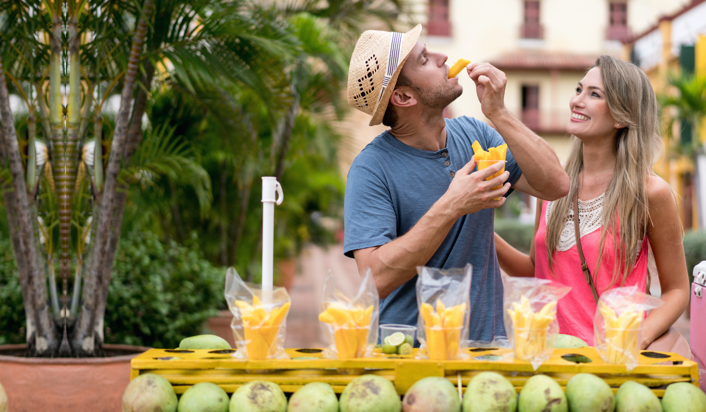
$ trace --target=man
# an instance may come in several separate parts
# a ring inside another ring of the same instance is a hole
[[[424,44],[417,40],[421,29],[420,25],[405,34],[366,30],[361,36],[352,55],[348,83],[348,100],[350,105],[372,116],[371,125],[384,124],[391,128],[377,137],[356,157],[349,171],[344,206],[345,232],[344,253],[354,258],[360,271],[371,269],[380,297],[380,323],[398,323],[416,325],[418,312],[416,301],[416,267],[461,268],[470,262],[473,267],[471,294],[472,315],[469,339],[490,341],[497,336],[505,336],[502,311],[503,289],[495,250],[493,229],[494,209],[503,205],[511,187],[542,199],[553,200],[565,196],[569,190],[569,180],[554,152],[547,143],[510,114],[504,105],[505,75],[489,64],[473,64],[465,70],[474,82],[483,113],[493,122],[497,131],[481,121],[466,117],[444,120],[443,109],[461,95],[463,90],[457,78],[448,79],[447,56],[427,50]],[[471,144],[477,140],[485,150],[506,142],[508,146],[506,172],[490,180],[485,180],[502,169],[502,163],[474,172],[475,164]]]

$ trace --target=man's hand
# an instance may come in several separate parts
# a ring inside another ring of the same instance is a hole
[[[476,165],[475,159],[473,157],[465,166],[456,173],[447,191],[442,198],[447,202],[453,212],[459,217],[468,214],[475,213],[486,208],[497,208],[503,205],[506,199],[502,197],[510,188],[510,183],[505,183],[509,177],[509,172],[507,171],[496,177],[486,181],[486,179],[500,171],[504,165],[503,161],[484,169],[471,174]],[[501,188],[493,190],[496,186]],[[492,200],[496,198],[500,198],[500,200]]]
[[[483,113],[490,119],[495,114],[505,110],[504,99],[504,94],[507,81],[505,74],[501,71],[488,63],[475,64],[475,63],[468,66],[467,69],[469,76],[474,82]]]

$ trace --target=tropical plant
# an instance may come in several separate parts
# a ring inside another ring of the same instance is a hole
[[[258,30],[249,29],[260,16],[240,12],[244,2],[196,2],[156,1],[157,11],[153,17],[154,1],[148,0],[139,6],[128,1],[33,1],[1,3],[2,35],[0,77],[0,106],[3,126],[4,200],[22,288],[27,322],[27,341],[32,354],[40,356],[93,355],[101,353],[105,305],[129,181],[164,172],[169,177],[187,176],[201,194],[202,204],[211,200],[206,175],[179,153],[186,144],[166,144],[130,162],[142,139],[142,120],[155,71],[167,60],[176,69],[162,81],[187,91],[221,81],[243,83],[265,95],[277,95],[270,78],[258,75],[268,70],[243,69],[234,58],[252,54],[265,61],[281,58],[277,53],[287,55],[288,34],[272,24],[257,24]],[[18,136],[11,111],[5,74],[9,78],[13,93],[21,96],[28,111],[26,136]],[[120,106],[113,124],[102,115],[106,102],[122,87]],[[177,157],[156,156],[158,149],[173,149]],[[44,281],[43,261],[47,261],[50,293]],[[57,257],[60,282],[54,282],[53,266]],[[73,277],[74,295],[70,296],[68,285]],[[247,63],[256,65],[261,60],[255,56]],[[28,148],[25,163],[20,145]],[[84,286],[80,285],[85,261]],[[86,138],[92,128],[94,140]]]
[[[29,353],[36,356],[97,356],[102,352],[106,306],[124,213],[130,221],[185,242],[192,228],[205,226],[205,244],[215,228],[221,263],[246,262],[251,268],[261,242],[256,209],[259,176],[272,174],[284,181],[295,180],[302,188],[281,214],[287,222],[279,239],[297,233],[295,243],[282,242],[289,254],[311,235],[318,219],[312,212],[336,203],[344,187],[336,171],[336,153],[341,134],[337,122],[343,114],[342,91],[346,78],[346,60],[360,27],[371,14],[390,24],[402,10],[398,0],[343,0],[261,4],[245,0],[77,0],[22,0],[0,3],[0,112],[3,130],[0,148],[0,185],[23,298]],[[175,224],[160,226],[144,218],[150,210]],[[17,117],[11,111],[10,93],[23,101]],[[284,175],[290,166],[307,177]],[[194,194],[185,202],[180,193]]]
[[[692,168],[697,164],[695,160],[697,156],[704,155],[703,145],[706,141],[706,135],[699,137],[706,114],[706,75],[687,74],[683,71],[677,74],[673,73],[668,76],[668,83],[670,87],[667,92],[659,96],[660,105],[667,115],[667,120],[665,124],[666,133],[669,138],[668,153],[668,158],[675,159],[684,159]],[[684,203],[684,226],[689,230],[692,226],[692,205],[691,196],[694,186],[694,175],[690,172],[685,172],[682,176],[682,185],[685,190]],[[706,196],[701,193],[702,201],[706,200]],[[676,137],[674,132],[678,127],[679,132]],[[704,171],[697,171],[697,173],[704,173]]]

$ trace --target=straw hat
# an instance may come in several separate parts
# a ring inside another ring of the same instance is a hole
[[[418,25],[407,33],[387,32],[370,30],[364,32],[360,37],[352,55],[349,71],[347,96],[349,105],[372,116],[369,126],[377,125],[381,123],[400,72],[410,52],[416,43],[420,34],[422,26]]]

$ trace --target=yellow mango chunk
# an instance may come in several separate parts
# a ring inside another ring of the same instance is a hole
[[[507,144],[503,144],[497,147],[490,147],[486,152],[482,147],[478,141],[474,141],[472,146],[474,153],[474,157],[476,161],[483,160],[506,160]]]
[[[437,300],[435,310],[429,303],[423,303],[420,309],[426,337],[426,346],[429,358],[432,360],[443,360],[456,359],[458,355],[466,305],[462,304],[447,308],[440,300]]]
[[[550,325],[556,315],[556,302],[550,302],[544,305],[536,314],[531,308],[529,300],[523,295],[520,303],[512,302],[512,308],[507,310],[513,324],[514,344],[514,350],[516,358],[520,360],[529,361],[538,356],[542,356],[547,349],[547,333]]]
[[[366,353],[372,313],[374,308],[372,305],[365,308],[360,307],[352,308],[347,308],[341,305],[335,304],[331,304],[324,311],[319,314],[319,320],[324,323],[331,325],[334,331],[334,342],[336,354],[339,359],[347,359],[363,357]]]
[[[470,60],[463,59],[459,59],[449,70],[448,77],[450,79],[456,77],[469,63],[470,65]]]
[[[636,361],[639,355],[638,336],[641,327],[641,323],[644,316],[642,311],[634,311],[629,309],[625,311],[619,316],[612,309],[601,301],[598,308],[604,319],[604,327],[606,339],[606,351],[607,363],[616,364],[625,364],[631,361]]]
[[[496,163],[496,161],[505,161],[507,150],[507,144],[503,144],[497,147],[490,147],[486,152],[482,147],[478,141],[474,141],[472,145],[474,153],[474,158],[477,163],[477,167],[479,171],[484,169]],[[486,179],[489,180],[501,175],[505,170],[504,166],[502,169]],[[500,189],[503,186],[495,186],[492,190]],[[494,198],[494,200],[500,200],[500,198]]]
[[[287,302],[282,306],[274,308],[268,312],[264,307],[261,301],[257,296],[253,295],[253,304],[251,305],[244,301],[236,300],[235,305],[239,309],[243,324],[244,336],[249,360],[262,360],[266,359],[275,352],[277,336],[279,332],[280,325],[287,315],[291,303]]]

